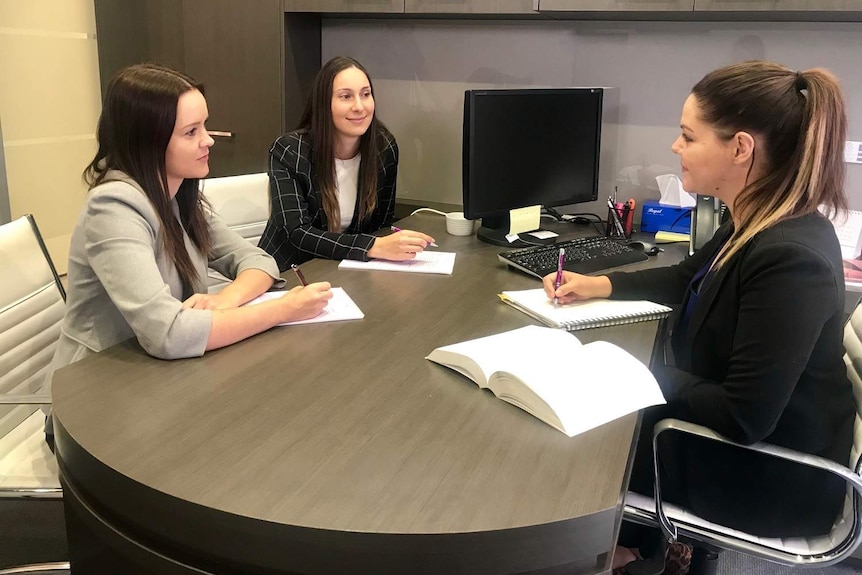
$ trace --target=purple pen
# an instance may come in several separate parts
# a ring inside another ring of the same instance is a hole
[[[565,249],[560,247],[559,251],[557,272],[555,282],[555,292],[559,289],[562,283],[563,277],[563,268],[565,260]],[[558,304],[558,297],[555,295],[553,303],[556,307]]]

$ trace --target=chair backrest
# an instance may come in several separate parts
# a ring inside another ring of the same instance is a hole
[[[844,359],[847,370],[847,374],[852,386],[856,413],[853,430],[853,439],[848,467],[858,474],[860,470],[862,450],[862,304],[858,304],[845,324],[843,340],[845,353]],[[855,491],[848,486],[848,492],[842,515],[836,522],[837,530],[834,526],[832,531],[841,534],[847,533],[847,542],[852,536],[858,540],[862,535],[859,531],[862,527],[862,497]]]
[[[25,394],[35,393],[41,388],[58,341],[65,308],[65,293],[33,217],[28,215],[0,227],[0,393]],[[37,406],[5,406],[0,409],[0,438],[34,412]]]
[[[862,452],[862,303],[856,307],[845,325],[843,342],[845,350],[844,360],[847,367],[848,376],[852,384],[856,410],[856,416],[854,426],[853,444],[851,450],[850,461],[848,465],[851,469],[855,468]]]
[[[269,217],[269,179],[267,173],[250,174],[207,179],[202,182],[203,194],[211,204],[213,211],[221,217],[230,228],[256,246],[262,234]]]

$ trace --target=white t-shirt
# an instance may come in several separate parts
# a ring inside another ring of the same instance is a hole
[[[351,224],[356,205],[358,186],[358,178],[361,154],[357,154],[355,157],[345,160],[335,159],[336,182],[340,215],[340,231],[344,232]]]

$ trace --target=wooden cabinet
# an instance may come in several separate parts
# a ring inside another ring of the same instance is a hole
[[[283,131],[282,80],[281,54],[283,50],[282,33],[283,14],[279,0],[259,0],[239,2],[232,0],[182,0],[183,39],[185,72],[204,83],[210,117],[206,126],[213,131],[216,143],[211,150],[210,173],[211,177],[265,171],[267,167],[267,151],[272,143]]]
[[[538,14],[539,0],[405,0],[405,14],[420,13],[453,14]]]
[[[285,130],[284,79],[282,60],[287,44],[283,38],[284,14],[281,9],[281,0],[248,0],[241,2],[230,0],[94,0],[102,93],[118,69],[139,62],[156,62],[185,72],[204,84],[210,116],[207,125],[210,129],[230,136],[215,136],[216,143],[211,152],[210,173],[212,177],[266,171],[268,146]],[[319,67],[319,48],[315,65]]]
[[[836,11],[862,11],[862,0],[735,0],[695,0],[694,11],[815,11],[819,12]]]
[[[694,10],[694,0],[539,0],[539,8],[540,12],[559,11],[636,11],[640,12],[657,11],[683,11],[688,12]]]
[[[284,0],[284,12],[337,13],[404,13],[405,0]]]

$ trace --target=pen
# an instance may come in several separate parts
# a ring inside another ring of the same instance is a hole
[[[394,226],[390,226],[390,229],[394,232],[398,232],[403,231],[401,228]],[[427,244],[432,247],[439,247],[436,243],[432,242],[431,243]]]
[[[307,286],[308,284],[304,276],[299,268],[296,264],[291,264],[291,268],[294,272],[296,275],[302,286]]]
[[[629,198],[626,203],[628,210],[624,223],[625,228],[627,237],[630,237],[633,230],[633,217],[635,209],[636,202],[633,198]]]
[[[559,289],[562,283],[563,275],[563,269],[565,258],[565,249],[560,247],[559,251],[557,272],[555,280],[555,292]],[[555,295],[553,302],[554,306],[558,306],[558,297]]]

